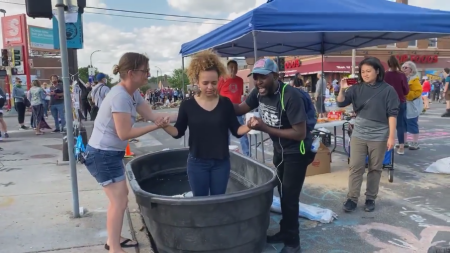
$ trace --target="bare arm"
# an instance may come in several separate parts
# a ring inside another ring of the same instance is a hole
[[[278,137],[281,138],[294,140],[301,141],[305,139],[306,137],[306,122],[301,122],[301,123],[293,125],[292,124],[292,128],[286,129],[281,129],[270,127],[264,124],[264,128],[260,130],[269,134],[269,135],[273,135]]]
[[[249,112],[251,111],[250,105],[249,107],[245,101],[239,104],[233,104],[235,112],[236,115],[239,116],[244,115]]]
[[[145,120],[155,122],[158,118],[165,117],[169,117],[171,123],[175,122],[177,118],[177,114],[175,113],[154,113],[149,104],[144,102],[145,103],[141,103],[136,109],[137,111]]]
[[[132,127],[131,115],[128,113],[118,112],[114,112],[113,114],[112,112],[114,123],[118,137],[123,141],[139,137],[147,133],[155,130],[159,128],[157,125],[149,125],[142,127]]]
[[[446,82],[444,88],[444,93],[447,92],[449,86],[449,82]]]
[[[163,128],[163,130],[167,133],[173,137],[179,136],[178,135],[178,129],[176,127],[169,125]]]
[[[391,139],[395,139],[396,129],[397,122],[397,118],[392,116],[388,118],[389,124],[388,122],[389,126],[389,138]]]

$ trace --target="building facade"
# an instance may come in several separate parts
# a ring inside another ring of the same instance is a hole
[[[387,60],[393,54],[401,63],[410,60],[416,63],[421,76],[427,76],[432,79],[439,78],[439,73],[446,67],[450,67],[450,37],[443,37],[441,38],[434,38],[422,40],[395,43],[391,44],[365,48],[356,49],[356,67],[355,72],[358,73],[358,64],[366,57],[372,56],[379,58],[387,70]],[[317,73],[323,71],[328,82],[332,82],[332,80],[339,80],[343,77],[352,73],[352,51],[345,51],[322,56],[318,55],[302,56],[288,56],[284,58],[284,72],[286,77],[285,81],[299,73],[301,74],[304,80],[314,84],[317,79]],[[241,70],[239,74],[243,79],[250,72],[246,70]],[[244,79],[250,87],[253,85],[252,80]],[[398,3],[408,4],[408,0],[397,0]]]

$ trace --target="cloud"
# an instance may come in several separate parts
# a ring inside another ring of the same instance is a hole
[[[255,6],[255,2],[259,0],[232,1],[226,0],[188,0],[167,0],[169,5],[173,8],[183,12],[187,12],[193,14],[201,14],[201,16],[212,15],[216,15],[225,13],[225,15],[232,12],[238,12],[242,10],[246,10]],[[263,1],[267,3],[267,0]]]

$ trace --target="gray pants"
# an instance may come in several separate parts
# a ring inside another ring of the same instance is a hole
[[[379,185],[381,177],[383,162],[387,146],[387,141],[368,141],[352,137],[350,144],[350,160],[349,187],[349,191],[346,197],[357,203],[360,195],[361,187],[363,181],[363,177],[366,167],[366,157],[369,156],[368,163],[367,184],[365,196],[367,200],[375,200],[379,190]]]

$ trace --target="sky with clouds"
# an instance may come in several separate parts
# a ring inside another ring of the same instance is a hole
[[[83,16],[84,28],[84,49],[78,51],[79,67],[88,66],[90,54],[97,49],[102,51],[93,55],[93,63],[99,70],[108,74],[112,73],[112,66],[117,63],[121,55],[126,52],[131,51],[146,53],[151,58],[151,74],[156,77],[156,70],[161,69],[163,73],[169,74],[176,68],[181,67],[181,58],[179,51],[182,43],[190,41],[226,23],[228,21],[183,18],[148,15],[86,9],[86,12]],[[87,0],[87,6],[159,13],[204,17],[231,20],[256,7],[266,2],[268,0],[250,0],[240,1],[218,0],[153,0],[149,1],[139,0]],[[450,11],[450,0],[409,0],[409,5]],[[25,13],[24,0],[0,0],[0,8],[6,10],[8,15]],[[45,27],[51,27],[51,21],[44,19],[27,19],[28,24]],[[99,12],[109,14],[127,15],[138,17],[154,18],[154,20],[148,19],[141,19],[94,14],[88,12]]]

